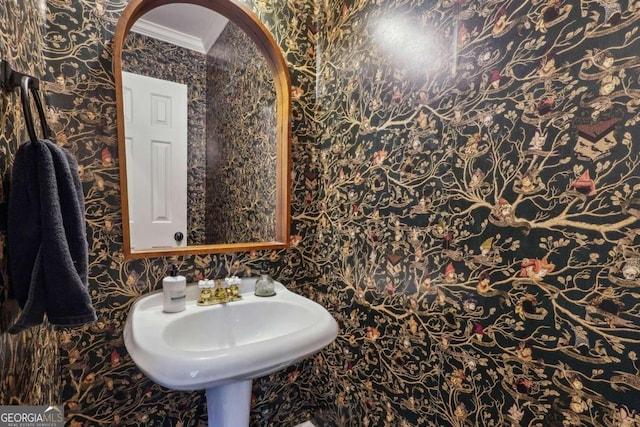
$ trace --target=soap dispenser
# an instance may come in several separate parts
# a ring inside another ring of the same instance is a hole
[[[179,312],[185,310],[186,306],[186,277],[178,275],[178,270],[176,265],[172,264],[169,270],[169,276],[165,277],[162,282],[163,288],[163,311],[169,313]]]
[[[268,262],[263,262],[260,272],[260,277],[257,279],[255,287],[255,295],[261,297],[269,297],[275,295],[274,282],[272,278],[269,275]]]

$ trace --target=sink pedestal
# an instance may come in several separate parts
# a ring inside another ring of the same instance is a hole
[[[252,380],[245,380],[215,387],[206,390],[206,395],[208,419],[208,427],[249,427]]]
[[[197,285],[187,286],[185,311],[170,314],[163,312],[164,296],[162,292],[155,292],[137,299],[130,310],[123,334],[127,351],[140,370],[159,385],[175,390],[206,390],[209,427],[249,427],[252,379],[263,377],[300,361],[318,352],[335,340],[338,332],[337,322],[327,310],[316,302],[289,291],[279,282],[275,283],[276,296],[262,298],[255,295],[256,278],[243,278],[239,287],[242,299],[231,303],[205,306],[198,305],[200,290]]]

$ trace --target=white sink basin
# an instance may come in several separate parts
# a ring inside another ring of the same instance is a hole
[[[131,308],[124,330],[125,345],[134,362],[153,381],[169,388],[180,390],[206,389],[209,427],[245,427],[249,425],[249,411],[252,379],[277,371],[317,352],[332,342],[337,337],[337,323],[327,310],[315,302],[289,291],[280,282],[275,284],[276,296],[261,298],[254,295],[255,279],[243,279],[240,288],[242,300],[219,305],[198,306],[199,288],[193,285],[187,287],[186,310],[176,313],[164,313],[162,292],[152,293],[137,300]]]
[[[204,306],[195,305],[200,292],[196,285],[188,286],[186,310],[178,313],[163,313],[161,292],[149,294],[136,301],[128,316],[124,332],[125,345],[134,362],[153,381],[169,388],[180,390],[213,389],[222,385],[250,380],[276,371],[317,352],[332,342],[337,337],[337,323],[328,311],[317,303],[289,291],[281,284],[276,282],[276,296],[263,298],[254,296],[255,279],[243,279],[240,289],[243,300],[220,305]]]

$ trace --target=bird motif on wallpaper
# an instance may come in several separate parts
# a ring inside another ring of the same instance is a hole
[[[572,4],[562,4],[562,0],[549,0],[546,5],[542,9],[538,20],[534,28],[544,34],[552,27],[560,22],[564,21],[568,16],[572,9]]]
[[[527,235],[532,227],[527,220],[519,220],[515,215],[515,208],[508,200],[503,197],[500,197],[488,216],[488,220],[495,225],[503,227],[514,227],[523,228],[522,232]]]
[[[547,256],[545,256],[541,259],[533,258],[535,259],[524,258],[521,263],[520,270],[520,277],[528,278],[533,280],[537,282],[542,281],[546,275],[554,271],[556,265],[548,261]]]
[[[535,193],[544,189],[544,185],[541,179],[538,175],[538,171],[535,167],[531,168],[524,173],[520,179],[516,180],[514,187],[514,191],[518,193],[527,194],[531,194]]]

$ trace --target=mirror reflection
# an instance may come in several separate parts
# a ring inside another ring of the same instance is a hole
[[[271,242],[277,240],[277,187],[278,171],[277,122],[278,106],[273,74],[261,51],[241,28],[212,11],[196,5],[181,4],[161,6],[143,15],[126,35],[122,52],[122,76],[130,241],[132,251],[186,246]],[[200,25],[183,17],[191,9],[190,16],[204,21],[206,30],[201,39],[191,40],[178,30],[168,30],[166,19],[185,23],[191,27]]]

